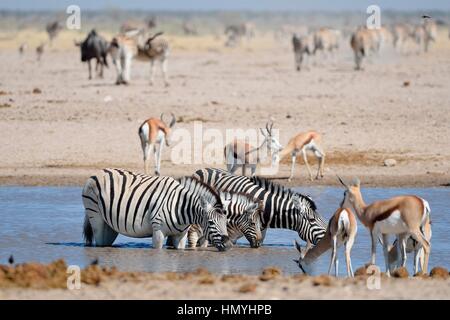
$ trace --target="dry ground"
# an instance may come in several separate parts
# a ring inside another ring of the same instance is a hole
[[[442,35],[429,53],[400,55],[388,50],[367,60],[364,72],[354,72],[351,53],[346,38],[339,54],[333,57],[311,59],[306,69],[299,73],[295,71],[289,40],[281,44],[267,36],[235,49],[223,48],[223,40],[211,37],[170,38],[173,48],[169,63],[170,87],[165,88],[158,71],[153,87],[148,82],[149,65],[138,61],[132,67],[132,83],[128,86],[114,86],[115,74],[112,64],[106,71],[105,79],[87,80],[87,66],[81,64],[77,49],[71,46],[72,39],[81,37],[64,32],[51,48],[47,48],[41,62],[37,62],[33,46],[20,58],[16,46],[23,35],[2,36],[0,42],[0,59],[5,62],[0,65],[0,184],[39,185],[81,185],[94,170],[105,167],[119,167],[142,171],[142,153],[137,133],[138,127],[144,119],[165,112],[174,112],[179,120],[178,129],[187,129],[192,135],[195,120],[201,121],[204,129],[218,129],[223,133],[230,128],[256,128],[264,126],[270,116],[275,120],[275,127],[280,129],[280,142],[284,145],[292,135],[300,131],[312,129],[322,132],[327,155],[325,180],[309,183],[303,163],[296,167],[296,178],[290,185],[336,184],[335,172],[344,177],[360,176],[364,184],[380,186],[426,186],[449,185],[450,179],[449,110],[450,41]],[[171,163],[171,150],[166,148],[163,155],[162,175],[187,175],[207,165],[201,162],[180,165]],[[283,163],[276,177],[286,179],[289,167]],[[383,167],[383,161],[388,158],[397,159],[396,167]]]

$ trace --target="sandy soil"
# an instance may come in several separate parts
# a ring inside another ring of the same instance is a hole
[[[15,48],[2,48],[0,59],[7,62],[0,65],[0,185],[81,185],[95,169],[106,167],[120,167],[142,172],[142,153],[137,133],[138,127],[145,118],[173,111],[180,121],[176,127],[193,133],[194,121],[202,121],[203,129],[254,128],[263,127],[270,116],[275,120],[275,127],[280,129],[280,141],[283,145],[297,132],[312,129],[322,132],[327,156],[325,178],[321,181],[308,182],[305,167],[300,159],[292,185],[336,184],[335,173],[347,178],[359,176],[364,184],[375,186],[437,186],[450,184],[449,107],[450,42],[444,38],[439,40],[428,54],[399,55],[389,50],[369,59],[363,72],[354,71],[351,53],[346,39],[338,56],[311,59],[307,68],[299,73],[294,70],[293,57],[289,43],[280,44],[271,39],[260,39],[241,48],[225,49],[222,42],[206,39],[202,42],[197,38],[191,44],[188,39],[181,43],[175,39],[169,65],[170,87],[164,88],[158,67],[154,86],[150,86],[148,80],[149,65],[138,61],[132,67],[132,83],[128,86],[114,86],[115,72],[111,65],[104,79],[87,80],[87,66],[80,63],[77,48],[59,48],[57,43],[46,51],[41,62],[36,62],[34,48],[30,48],[21,58]],[[187,175],[204,166],[224,166],[223,164],[209,165],[201,162],[180,165],[171,163],[171,150],[166,148],[163,156],[162,175]],[[289,166],[283,163],[276,178],[288,177]],[[384,167],[383,162],[387,158],[398,160],[395,167]],[[36,87],[42,93],[33,93]]]
[[[450,282],[448,270],[441,268],[436,268],[431,271],[430,276],[409,278],[388,278],[382,274],[378,286],[374,287],[374,278],[366,276],[367,272],[361,268],[355,272],[356,278],[337,278],[323,275],[312,277],[300,274],[292,276],[284,276],[278,268],[265,268],[259,276],[241,275],[222,275],[214,274],[203,268],[187,273],[150,273],[124,272],[92,265],[81,271],[81,283],[78,289],[67,290],[67,275],[65,262],[60,260],[47,265],[30,263],[13,267],[0,265],[0,299],[196,299],[450,299]]]

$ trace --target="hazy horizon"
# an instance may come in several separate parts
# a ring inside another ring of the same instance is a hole
[[[97,1],[85,0],[41,0],[38,2],[34,0],[2,0],[0,3],[0,10],[19,11],[54,11],[65,10],[66,7],[73,4],[80,6],[82,10],[95,10],[110,9],[170,11],[347,11],[360,10],[364,11],[369,5],[374,4],[379,5],[382,10],[411,11],[450,11],[450,1],[446,0],[434,0],[430,1],[412,0],[409,1],[405,0],[391,1],[385,0],[372,1],[366,0],[343,0],[339,1],[323,0],[308,1],[294,0],[232,0],[224,1],[202,0],[189,0],[142,1],[136,0],[125,1],[115,0],[101,0]]]

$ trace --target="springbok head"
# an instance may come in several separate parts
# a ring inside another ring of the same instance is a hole
[[[299,242],[296,239],[294,242],[295,246],[299,253],[300,254],[299,259],[294,259],[294,261],[305,274],[309,274],[311,273],[310,266],[303,261],[303,260],[308,252],[313,246],[312,245],[309,241],[307,241],[306,247],[302,247]]]
[[[346,184],[341,177],[338,176],[338,179],[345,189],[343,199],[340,206],[342,207],[346,207],[355,208],[356,201],[362,198],[361,194],[360,185],[360,180],[357,178],[353,179],[355,180],[350,184]]]
[[[165,138],[166,145],[169,147],[171,142],[170,140],[171,136],[171,130],[174,126],[176,122],[176,118],[174,114],[172,112],[171,114],[171,118],[169,125],[168,122],[164,121],[164,113],[162,113],[160,118],[162,122],[166,125]]]
[[[266,126],[264,131],[261,127],[260,130],[265,139],[264,141],[267,145],[267,149],[274,155],[278,153],[279,151],[283,149],[282,145],[279,143],[278,139],[274,136],[273,129],[273,122],[271,121],[266,123]],[[273,160],[275,159],[273,156]]]

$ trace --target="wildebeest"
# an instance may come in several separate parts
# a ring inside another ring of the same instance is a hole
[[[302,63],[305,55],[309,55],[312,53],[313,47],[313,41],[312,37],[307,35],[303,36],[298,36],[297,34],[293,34],[292,38],[292,42],[295,59],[295,62],[297,71],[301,70]]]
[[[89,79],[92,79],[91,64],[91,59],[96,59],[96,71],[98,71],[98,75],[103,79],[103,68],[104,66],[108,67],[107,60],[108,42],[93,29],[89,33],[85,40],[82,42],[75,42],[75,45],[79,46],[81,51],[81,62],[88,62]]]
[[[53,21],[55,22],[51,22],[46,25],[46,31],[49,37],[50,42],[50,46],[52,43],[54,38],[56,38],[56,37],[63,28],[63,27],[59,21]]]

